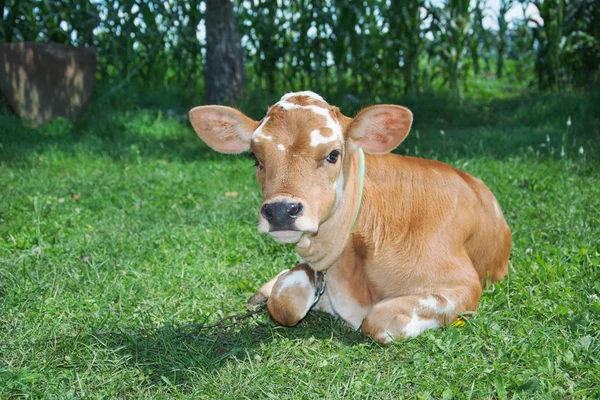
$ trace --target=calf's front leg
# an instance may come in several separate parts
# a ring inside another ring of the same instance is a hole
[[[289,269],[285,269],[278,274],[272,279],[261,287],[247,302],[247,307],[252,310],[257,306],[264,304],[270,296],[273,287],[276,282],[281,275],[289,271]]]
[[[375,304],[363,322],[361,328],[363,333],[372,337],[375,341],[386,344],[399,338],[416,336],[428,329],[433,329],[446,326],[455,321],[459,314],[468,311],[476,311],[478,301],[481,294],[481,288],[477,282],[476,284],[424,294],[398,297],[387,299]]]
[[[314,281],[314,273],[307,264],[300,264],[291,269],[283,271],[272,280],[267,283],[248,301],[248,305],[251,306],[261,303],[266,299],[269,312],[272,318],[277,322],[285,326],[293,326],[303,319],[312,307],[315,300]]]

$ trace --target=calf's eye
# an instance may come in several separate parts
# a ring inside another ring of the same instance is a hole
[[[332,164],[335,164],[340,154],[340,151],[338,150],[334,150],[327,156],[326,161]]]

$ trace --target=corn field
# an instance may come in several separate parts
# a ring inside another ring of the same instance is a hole
[[[234,2],[235,17],[244,54],[245,90],[271,93],[309,88],[328,93],[386,95],[391,91],[410,94],[442,90],[461,96],[469,77],[488,76],[524,81],[541,90],[576,90],[597,82],[600,62],[600,9],[594,0],[577,0],[501,1],[500,10],[492,10],[486,0],[402,0],[247,0]],[[98,81],[111,82],[127,79],[142,86],[163,87],[171,84],[203,89],[203,66],[206,60],[205,0],[0,0],[0,42],[37,41],[96,47],[98,56]],[[525,17],[507,21],[505,15],[512,6],[537,10],[538,18]],[[494,20],[496,27],[487,27],[481,22],[486,18]],[[507,74],[507,63],[514,66]]]

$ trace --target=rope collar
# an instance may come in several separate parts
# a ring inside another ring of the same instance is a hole
[[[351,227],[350,234],[354,228],[356,222],[361,208],[363,195],[364,180],[365,164],[365,158],[363,150],[359,146],[359,160],[360,158],[359,165],[359,194],[358,205]]]
[[[350,230],[350,234],[352,233],[360,211],[362,203],[364,180],[365,162],[365,158],[363,150],[359,146],[359,195],[358,204]],[[314,271],[314,281],[315,299],[313,303],[313,307],[319,301],[321,297],[325,290],[326,284],[326,278],[327,270],[320,272]],[[321,281],[319,285],[319,274],[323,274],[322,275]]]

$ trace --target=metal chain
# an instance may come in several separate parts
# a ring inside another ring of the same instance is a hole
[[[326,278],[327,270],[320,272],[314,271],[314,285],[315,293],[314,291],[315,298],[312,305],[313,306],[317,304],[325,290],[326,284]],[[319,286],[319,275],[323,276],[322,277],[321,283]]]
[[[177,328],[177,331],[181,331],[187,329],[194,329],[199,330],[211,328],[227,328],[233,326],[237,324],[241,321],[250,317],[257,315],[264,314],[268,312],[266,302],[257,306],[255,309],[244,314],[236,314],[227,316],[211,324],[191,324],[183,325]],[[225,322],[232,320],[233,322],[225,324]]]

